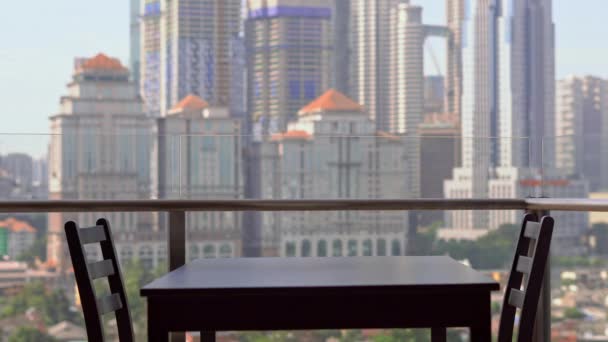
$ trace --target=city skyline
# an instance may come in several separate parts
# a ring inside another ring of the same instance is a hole
[[[17,118],[6,123],[1,133],[28,133],[49,134],[48,115],[53,114],[57,107],[57,98],[61,93],[72,65],[72,59],[77,56],[91,56],[99,52],[118,57],[127,66],[129,59],[129,2],[107,1],[102,8],[94,10],[85,4],[66,0],[54,5],[41,4],[46,7],[45,16],[32,18],[39,22],[41,28],[56,13],[79,13],[79,17],[48,26],[43,32],[35,28],[23,27],[11,17],[0,21],[4,32],[20,32],[9,37],[4,47],[0,49],[0,65],[5,65],[0,70],[0,92],[3,96],[3,105],[7,112],[20,114]],[[586,0],[592,7],[561,0],[554,3],[554,20],[556,24],[556,66],[558,79],[572,74],[579,75],[589,74],[601,77],[608,77],[608,67],[604,67],[602,61],[608,57],[608,51],[591,43],[603,36],[602,32],[608,33],[608,28],[594,23],[593,17],[603,11],[584,11],[590,8],[608,7],[607,3],[597,0]],[[411,2],[423,6],[423,21],[428,24],[445,24],[445,10],[443,1],[418,1]],[[0,138],[0,152],[13,152],[12,146],[23,147],[22,138]],[[41,144],[28,144],[28,152],[39,157],[45,152],[46,146],[40,138]],[[430,43],[442,61],[445,52],[444,43],[439,39],[431,39]],[[579,26],[574,14],[586,15],[587,23],[583,28]],[[429,58],[425,58],[426,70],[432,75],[436,69],[429,62]],[[21,3],[12,3],[18,13],[25,9]],[[39,43],[34,46],[24,44],[39,36]],[[35,82],[23,75],[45,75],[44,79],[38,76]],[[37,101],[27,101],[33,92],[37,94]],[[114,23],[107,26],[105,18],[112,18]],[[591,39],[579,39],[582,35]]]

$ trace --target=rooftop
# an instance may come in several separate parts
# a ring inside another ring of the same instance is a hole
[[[86,60],[80,65],[79,70],[108,70],[125,71],[126,67],[122,65],[122,63],[116,58],[112,58],[102,53],[99,53],[93,57]]]
[[[8,229],[13,232],[20,232],[24,231],[26,232],[35,233],[36,229],[26,222],[15,219],[15,218],[10,217],[6,219],[1,221],[0,222],[0,228],[3,228]]]
[[[359,112],[363,110],[362,106],[342,93],[334,89],[330,89],[312,102],[300,110],[299,114],[302,115],[318,112],[328,111],[351,112]]]
[[[305,140],[311,138],[311,134],[305,131],[301,130],[289,130],[288,132],[275,134],[272,136],[272,140],[283,140],[287,139],[294,140]]]
[[[193,94],[184,97],[184,98],[172,108],[172,111],[195,110],[201,110],[209,107],[208,103],[198,96]]]

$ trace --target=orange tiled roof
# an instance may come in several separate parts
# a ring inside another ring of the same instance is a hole
[[[362,111],[363,107],[359,104],[342,93],[334,89],[330,89],[318,98],[300,110],[300,114],[304,114],[321,111]]]
[[[32,233],[36,233],[36,229],[26,222],[15,219],[15,218],[10,217],[6,219],[1,221],[0,222],[0,228],[4,228],[8,229],[13,232],[20,232],[24,231]]]
[[[174,110],[182,110],[186,109],[191,110],[199,110],[207,108],[209,106],[208,103],[196,95],[190,94],[184,98],[171,109]]]
[[[102,53],[100,53],[95,56],[85,61],[81,66],[82,70],[93,69],[120,70],[127,70],[121,63],[118,59],[109,57]]]
[[[284,133],[280,133],[272,135],[272,140],[291,139],[297,140],[298,139],[308,139],[312,136],[307,132],[302,130],[291,130]]]

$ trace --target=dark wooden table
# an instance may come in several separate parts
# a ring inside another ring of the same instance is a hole
[[[490,293],[499,289],[499,285],[492,279],[448,257],[441,256],[425,257],[404,256],[400,257],[286,258],[203,259],[194,261],[171,272],[142,288],[140,294],[148,299],[148,335],[150,341],[168,341],[169,331],[201,331],[201,340],[213,340],[214,331],[391,328],[432,328],[433,341],[445,341],[445,327],[470,327],[473,341],[491,341],[491,316]]]

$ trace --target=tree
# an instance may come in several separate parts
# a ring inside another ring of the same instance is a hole
[[[434,254],[447,254],[456,259],[462,260],[468,259],[473,267],[479,269],[490,269],[503,268],[511,262],[517,241],[519,232],[519,226],[510,224],[500,226],[497,230],[489,232],[489,233],[475,241],[463,240],[458,241],[454,240],[447,241],[441,240],[437,241],[434,250]]]
[[[8,342],[52,342],[57,341],[50,336],[45,334],[34,328],[28,327],[22,327],[18,329],[9,337]]]
[[[81,323],[82,319],[80,315],[70,309],[70,302],[64,292],[60,290],[48,290],[43,282],[38,281],[27,284],[19,294],[8,299],[3,309],[0,313],[0,317],[9,317],[25,313],[30,308],[34,308],[38,310],[44,319],[47,325],[51,325],[56,324],[62,321],[70,321],[77,324]]]

